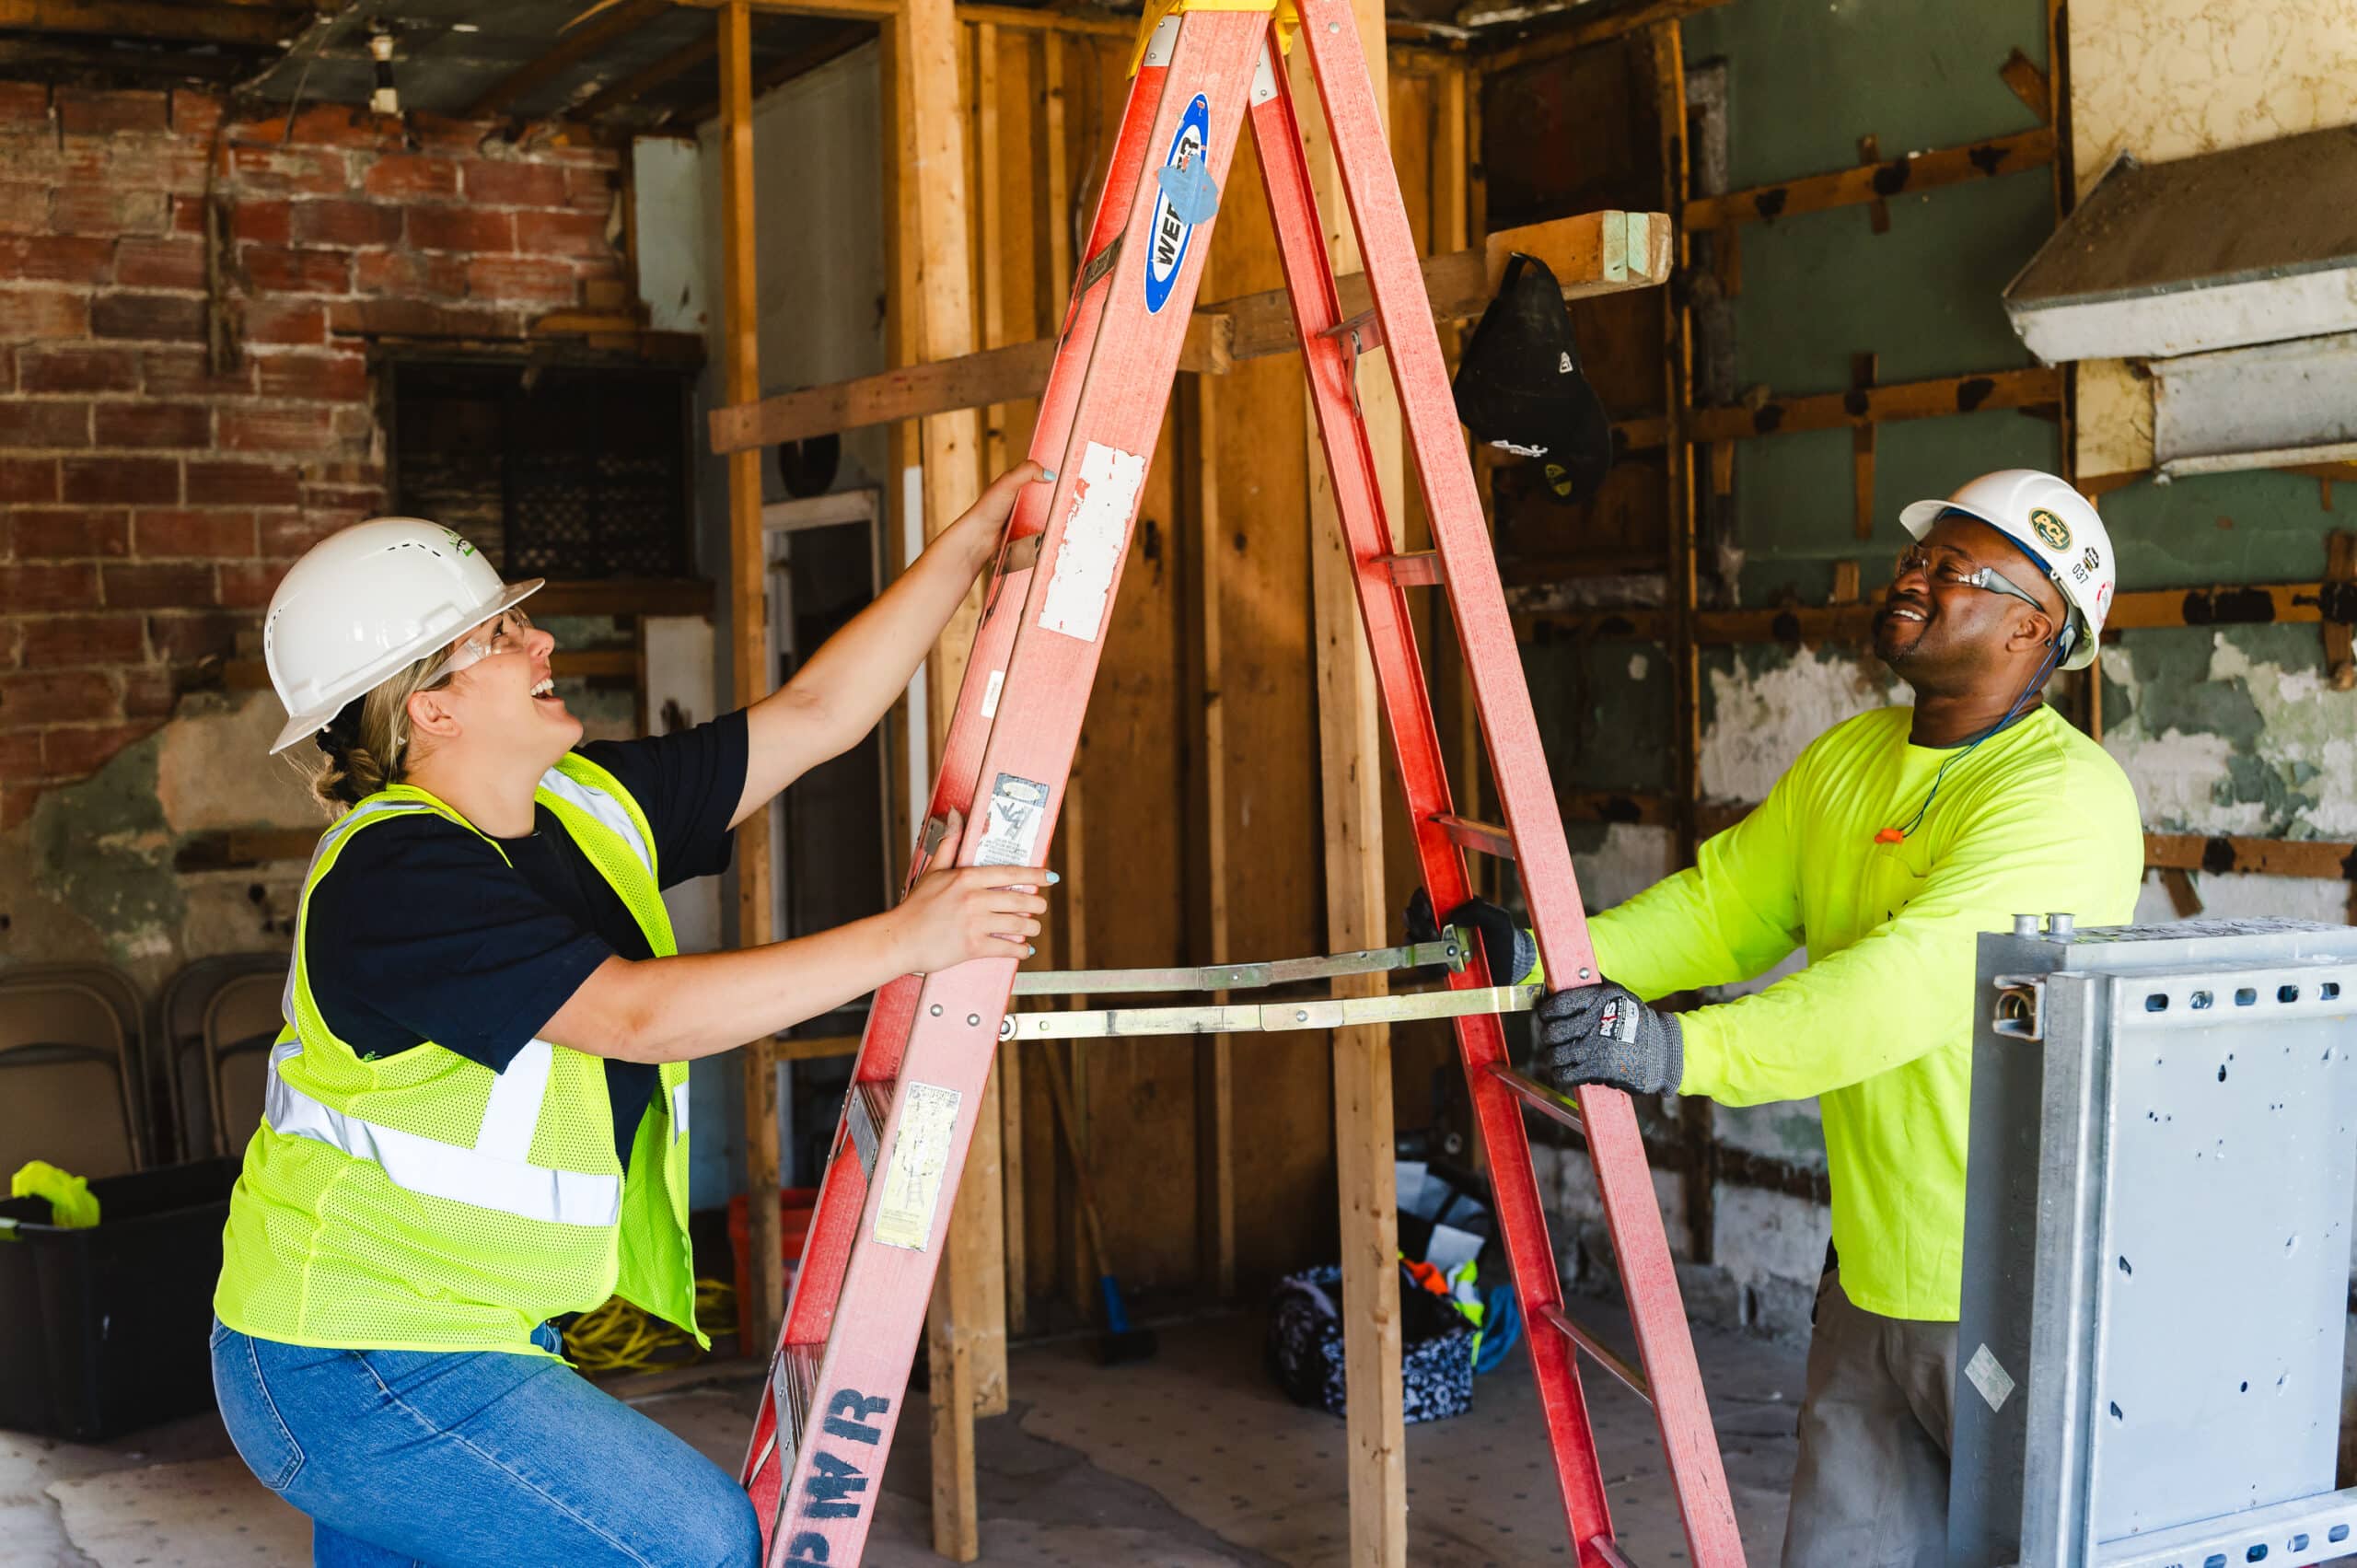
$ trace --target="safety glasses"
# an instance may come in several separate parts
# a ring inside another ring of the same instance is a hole
[[[429,684],[446,680],[488,657],[524,651],[526,640],[534,628],[528,615],[517,609],[511,609],[489,622],[475,629],[446,655],[430,678]]]
[[[1968,587],[2018,598],[2041,613],[2049,613],[2034,595],[1988,565],[1980,565],[1968,570],[1962,560],[1949,556],[1936,563],[1919,546],[1899,554],[1895,566],[1895,579],[1920,571],[1933,581],[1957,587]]]

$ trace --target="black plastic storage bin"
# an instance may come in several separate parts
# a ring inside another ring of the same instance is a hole
[[[55,1227],[47,1201],[36,1198],[0,1200],[0,1214],[18,1223],[0,1232],[0,1427],[80,1441],[97,1441],[215,1407],[208,1340],[228,1202],[241,1162],[225,1158],[93,1180],[89,1188],[101,1205],[101,1224],[87,1230]]]

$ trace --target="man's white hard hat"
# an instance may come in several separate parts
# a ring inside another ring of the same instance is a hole
[[[353,525],[320,541],[294,564],[274,592],[263,624],[263,650],[269,676],[289,718],[270,749],[277,753],[317,733],[347,704],[417,660],[496,617],[542,587],[543,578],[506,585],[470,542],[445,526],[414,517],[382,517]]]
[[[1974,517],[2012,539],[2043,566],[2073,610],[2070,646],[2059,668],[2077,670],[2094,662],[2115,587],[2116,573],[2111,540],[2093,504],[2062,479],[2039,470],[2015,469],[1994,471],[1971,481],[1945,500],[1920,500],[1902,510],[1899,520],[1914,539],[1922,540],[1940,517],[1952,510]]]

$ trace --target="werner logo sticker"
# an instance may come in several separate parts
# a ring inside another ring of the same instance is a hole
[[[1158,313],[1168,301],[1187,255],[1195,227],[1216,210],[1217,192],[1206,167],[1209,119],[1207,97],[1198,93],[1188,105],[1157,177],[1157,194],[1151,216],[1150,248],[1144,271],[1144,296],[1150,313]]]

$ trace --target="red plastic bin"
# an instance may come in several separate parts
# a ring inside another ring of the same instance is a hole
[[[789,1292],[807,1241],[819,1191],[816,1188],[789,1188],[779,1191],[782,1235],[781,1245],[786,1284]],[[749,1249],[748,1197],[741,1193],[731,1199],[728,1208],[728,1227],[733,1258],[739,1323],[743,1320],[743,1303],[749,1295]],[[741,1347],[740,1354],[763,1353],[767,1347]]]

